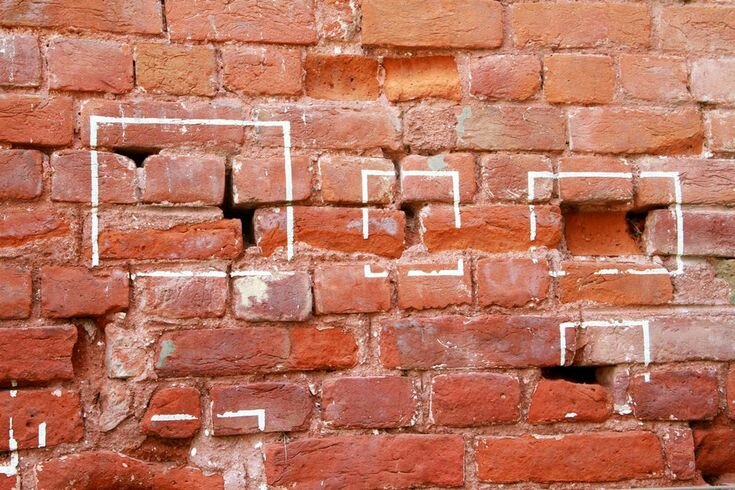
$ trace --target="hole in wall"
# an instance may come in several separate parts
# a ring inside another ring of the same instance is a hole
[[[115,153],[126,157],[134,161],[137,168],[144,168],[144,161],[149,157],[158,154],[160,150],[154,149],[145,149],[126,148],[122,149],[114,149]]]
[[[224,219],[238,219],[241,223],[242,231],[243,247],[246,248],[255,245],[254,220],[255,208],[244,208],[233,206],[234,199],[233,195],[232,176],[229,169],[226,174],[224,197],[221,207]]]
[[[574,383],[581,384],[600,384],[597,367],[577,366],[556,366],[554,367],[544,368],[540,371],[543,378],[551,380],[563,380]]]
[[[647,212],[634,211],[630,211],[626,213],[626,221],[628,228],[629,233],[636,241],[640,241],[641,238],[645,230],[645,225],[647,216]]]

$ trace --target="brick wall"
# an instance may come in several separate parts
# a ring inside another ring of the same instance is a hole
[[[622,488],[734,482],[735,467],[735,249],[735,8],[725,1],[541,2],[478,0],[8,0],[0,5],[0,489],[192,488],[203,489],[432,487],[497,488]]]

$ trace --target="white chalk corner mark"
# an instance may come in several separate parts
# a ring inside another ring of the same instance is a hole
[[[18,445],[17,441],[14,437],[13,421],[13,417],[9,417],[8,442],[8,446],[10,453],[10,459],[8,464],[4,465],[0,465],[0,474],[10,477],[17,475],[18,471],[19,462]]]
[[[365,264],[363,268],[363,273],[365,278],[386,278],[389,276],[389,272],[387,270],[382,272],[373,272],[370,264]]]
[[[429,271],[417,270],[410,270],[406,273],[408,277],[426,277],[449,276],[456,276],[460,277],[464,276],[464,262],[463,258],[458,258],[456,269],[438,270]]]
[[[265,409],[254,409],[250,410],[227,411],[222,413],[215,414],[217,418],[230,418],[253,417],[257,417],[258,428],[261,432],[265,431]]]

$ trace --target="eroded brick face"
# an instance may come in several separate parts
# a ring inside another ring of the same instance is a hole
[[[6,0],[0,8],[0,489],[362,489],[385,488],[661,488],[735,482],[735,10],[728,1],[334,0]]]

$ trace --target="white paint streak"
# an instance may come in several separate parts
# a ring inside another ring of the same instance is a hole
[[[151,422],[165,422],[186,421],[190,421],[199,419],[195,416],[190,414],[156,414],[151,417]]]
[[[408,277],[425,277],[448,276],[464,276],[464,262],[462,258],[458,259],[458,260],[456,269],[442,270],[427,271],[419,270],[410,270],[406,273]]]
[[[42,448],[46,447],[46,433],[47,423],[45,422],[41,422],[38,427],[38,448]]]
[[[216,414],[216,418],[229,418],[252,417],[257,417],[258,427],[261,432],[265,430],[265,409],[252,409],[254,410],[249,410],[227,411],[220,414]]]
[[[366,278],[387,278],[389,274],[388,271],[378,272],[373,272],[370,264],[365,264],[363,270],[365,279]]]

